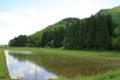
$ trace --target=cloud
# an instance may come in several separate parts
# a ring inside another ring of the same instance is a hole
[[[27,10],[24,10],[22,14],[13,13],[7,12],[0,12],[0,23],[3,23],[1,24],[0,25],[0,29],[1,27],[0,31],[0,35],[1,37],[4,33],[4,37],[2,37],[0,41],[1,41],[0,44],[2,43],[4,44],[8,42],[10,38],[11,39],[14,38],[14,37],[19,35],[22,34],[29,34],[27,35],[34,33],[36,31],[41,29],[41,27],[37,27],[40,25],[40,18],[34,10],[30,9],[25,9]],[[20,7],[18,10],[19,11],[21,11]]]
[[[6,12],[1,12],[0,15],[0,21],[2,21],[12,25],[15,24],[19,24],[17,23],[23,22],[24,18],[23,17],[19,15]]]
[[[119,3],[112,0],[108,1],[94,0],[64,0],[64,1],[59,0],[53,1],[55,0],[48,1],[42,0],[44,1],[28,1],[30,2],[23,0],[19,1],[14,1],[5,5],[9,5],[7,6],[7,10],[4,6],[0,9],[4,8],[2,9],[6,9],[5,10],[0,10],[0,36],[2,36],[2,38],[0,40],[0,44],[8,43],[8,41],[16,36],[20,35],[21,34],[26,34],[28,35],[33,33],[46,27],[47,26],[59,21],[60,20],[67,17],[74,17],[83,18],[88,17],[92,14],[94,14],[102,8],[109,8],[119,4]],[[24,3],[25,5],[22,4]],[[2,11],[4,12],[1,12]]]
[[[57,21],[55,17],[57,17],[53,14],[47,14],[49,13],[42,14],[39,12],[38,12],[32,8],[16,8],[16,12],[0,12],[0,36],[3,36],[0,40],[0,44],[4,44],[8,43],[9,40],[21,34],[24,34],[29,35],[34,33],[39,30],[40,30],[53,23]],[[3,35],[4,33],[4,36]]]

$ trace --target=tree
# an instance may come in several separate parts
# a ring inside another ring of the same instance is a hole
[[[79,37],[80,24],[80,20],[78,20],[72,23],[67,25],[68,26],[66,30],[66,32],[65,35],[66,33],[64,40],[64,48],[71,49],[79,49],[79,39],[80,35]]]
[[[16,37],[13,39],[9,41],[9,46],[14,47],[23,47],[28,46],[28,39],[26,35],[21,35],[17,37]]]
[[[97,21],[96,34],[96,48],[99,49],[110,49],[111,45],[110,47],[111,44],[111,40],[110,29],[108,25],[108,20],[106,16],[104,15],[99,14],[97,17]]]

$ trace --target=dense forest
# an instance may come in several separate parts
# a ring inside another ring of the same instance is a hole
[[[95,15],[88,18],[82,19],[81,20],[77,18],[67,18],[60,21],[55,24],[49,26],[41,31],[39,31],[34,34],[29,36],[23,35],[21,35],[9,41],[9,46],[14,47],[26,47],[24,46],[31,47],[45,47],[58,48],[62,47],[66,49],[79,49],[100,50],[108,50],[115,49],[119,50],[120,48],[120,37],[118,25],[119,24],[115,23],[115,19],[113,18],[115,15],[113,17],[112,12],[113,11],[108,10],[106,13],[106,10],[101,10],[100,12]]]

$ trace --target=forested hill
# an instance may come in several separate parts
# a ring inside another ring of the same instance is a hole
[[[106,15],[108,15],[108,14],[112,16],[113,26],[113,33],[112,44],[115,48],[120,49],[120,6],[116,6],[118,7],[115,7],[111,9],[103,9],[98,12],[98,13]]]
[[[34,34],[29,36],[32,40],[33,38],[33,42],[37,45],[34,46],[38,46],[38,43],[42,36],[44,32],[48,31],[51,30],[49,31],[54,31],[60,28],[63,29],[65,29],[69,23],[70,24],[77,22],[75,21],[80,21],[80,19],[78,18],[66,18],[52,25],[50,25],[44,29],[34,33]]]
[[[103,9],[98,12],[98,13],[108,15],[106,14],[110,14],[112,17],[113,22],[116,24],[116,27],[120,26],[120,6],[116,6],[118,7],[115,7],[111,9]]]
[[[77,18],[67,18],[60,21],[52,25],[51,25],[44,29],[35,33],[35,34],[29,36],[21,35],[11,40],[10,39],[9,46],[26,46],[43,47],[54,47],[56,48],[63,47],[67,49],[94,49],[98,50],[115,49],[120,49],[120,13],[120,7],[114,7],[116,8],[108,9],[103,9],[95,15],[88,18],[83,19],[81,20]]]

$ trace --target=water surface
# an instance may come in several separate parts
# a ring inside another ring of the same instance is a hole
[[[8,70],[10,75],[12,79],[16,79],[31,80],[44,80],[50,77],[56,79],[58,79],[58,76],[63,76],[72,79],[76,78],[78,76],[91,76],[104,72],[111,70],[115,70],[120,69],[120,59],[118,58],[114,58],[96,57],[87,57],[83,56],[69,55],[53,54],[45,53],[32,53],[28,51],[9,51],[5,51],[7,63]]]
[[[44,80],[48,78],[55,78],[56,80],[57,76],[56,75],[48,71],[42,67],[37,65],[37,64],[34,63],[29,60],[27,60],[27,58],[23,60],[20,60],[13,56],[13,55],[17,53],[17,54],[26,56],[30,53],[32,52],[24,51],[19,51],[21,52],[17,51],[13,52],[15,51],[5,51],[7,65],[10,77],[12,78],[10,79],[15,79],[30,80]],[[12,53],[14,54],[11,54]]]

